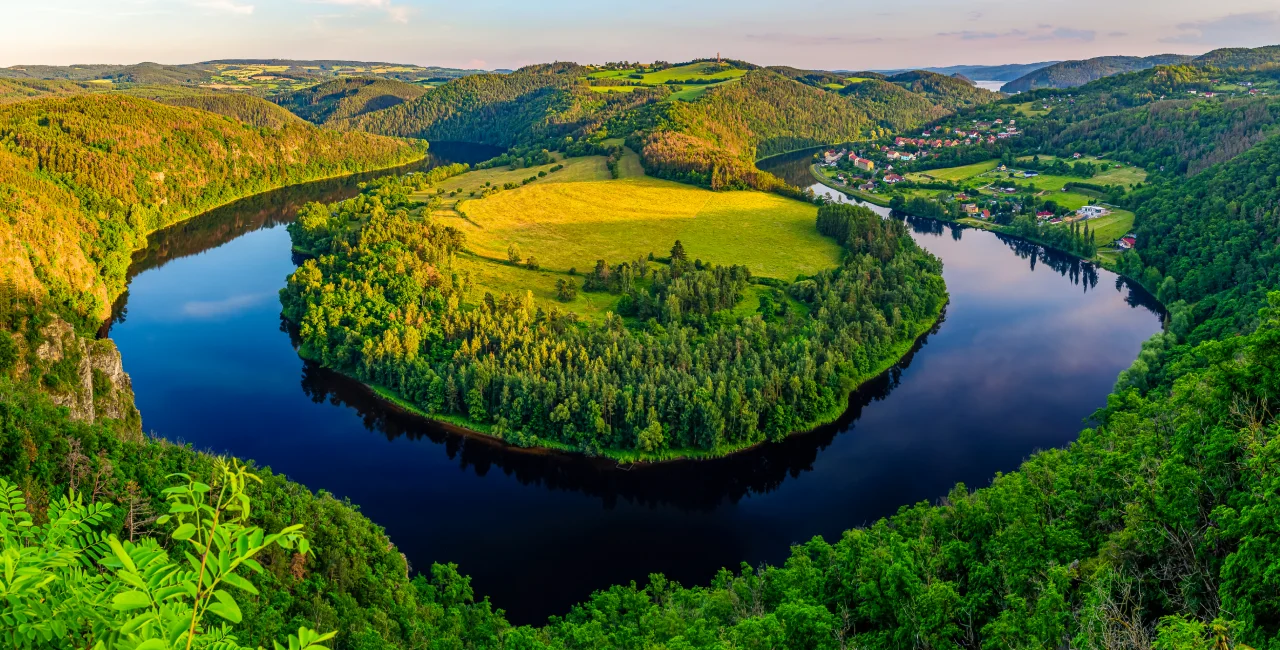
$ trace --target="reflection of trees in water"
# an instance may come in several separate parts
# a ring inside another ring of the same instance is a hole
[[[294,185],[244,198],[157,231],[148,236],[148,247],[135,252],[128,271],[128,280],[145,271],[163,266],[170,261],[197,254],[231,241],[251,232],[292,222],[299,208],[311,202],[329,203],[352,197],[359,192],[359,184],[382,176],[419,171],[454,162],[478,162],[502,153],[498,147],[453,143],[433,143],[431,153],[423,160],[400,167]],[[127,317],[128,289],[113,304],[113,315],[100,331],[100,336],[106,336],[112,324],[123,322]]]
[[[1031,271],[1035,271],[1038,264],[1048,268],[1067,278],[1086,292],[1097,287],[1100,277],[1098,266],[1075,256],[1020,238],[1001,233],[992,233],[1018,256],[1028,261]],[[1164,314],[1163,309],[1155,298],[1141,286],[1120,275],[1115,275],[1115,289],[1124,295],[1126,303],[1132,307],[1143,307],[1157,314]],[[915,233],[941,236],[949,228],[953,239],[959,240],[968,226],[921,217],[905,216],[906,221]],[[895,217],[904,217],[896,212]]]
[[[495,467],[523,484],[583,493],[600,499],[610,509],[620,500],[643,505],[671,505],[684,510],[710,511],[726,503],[736,503],[746,495],[773,492],[786,480],[811,470],[818,454],[839,434],[850,430],[868,404],[884,399],[900,384],[902,373],[928,338],[927,333],[898,364],[868,383],[850,396],[848,408],[838,421],[809,433],[794,435],[779,443],[769,443],[724,458],[621,467],[609,459],[514,448],[493,440],[462,434],[388,404],[359,382],[313,364],[305,364],[301,381],[303,390],[314,402],[351,408],[359,415],[366,429],[383,434],[389,441],[401,437],[441,445],[449,458],[482,477]]]

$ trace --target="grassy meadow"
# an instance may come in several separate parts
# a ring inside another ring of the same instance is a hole
[[[700,62],[651,72],[636,73],[635,69],[615,70],[599,70],[588,74],[588,80],[611,80],[631,82],[644,86],[653,86],[666,85],[673,91],[665,101],[692,101],[703,95],[711,88],[737,80],[746,74],[746,70],[731,68],[711,62]],[[632,92],[639,86],[612,86],[592,85],[590,90],[601,93],[622,92]],[[679,84],[670,82],[694,80],[713,82],[713,83]]]
[[[580,292],[575,300],[563,304],[555,298],[556,280],[570,279],[569,269],[576,270],[578,284],[600,258],[613,265],[650,254],[664,258],[676,240],[680,240],[691,258],[718,264],[742,264],[755,275],[789,280],[837,265],[841,251],[834,241],[816,232],[816,205],[755,191],[717,192],[645,176],[636,155],[629,151],[620,164],[621,177],[613,180],[602,157],[571,158],[558,163],[565,168],[514,189],[502,190],[477,199],[469,195],[490,186],[523,181],[555,165],[515,170],[504,168],[473,171],[441,183],[446,199],[434,216],[466,232],[468,253],[461,258],[481,296],[484,292],[521,294],[531,290],[537,302],[574,311],[589,319],[601,318],[616,305],[617,295]],[[507,249],[516,243],[523,258],[535,257],[540,267],[537,271],[507,262]],[[748,309],[753,296],[746,296],[739,308]]]
[[[999,163],[996,159],[958,167],[936,169],[908,174],[906,178],[913,181],[926,182],[933,180],[957,182],[967,180],[992,171],[996,169]]]

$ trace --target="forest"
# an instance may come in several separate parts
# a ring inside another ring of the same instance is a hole
[[[316,253],[293,274],[281,295],[285,316],[297,325],[301,355],[391,391],[427,415],[450,418],[518,446],[549,446],[635,458],[722,454],[815,426],[840,414],[850,390],[888,366],[936,320],[946,299],[938,260],[917,247],[900,222],[884,221],[867,209],[834,204],[819,209],[816,228],[845,247],[845,259],[838,267],[792,283],[771,282],[751,289],[762,294],[755,314],[734,314],[751,280],[745,268],[703,265],[675,241],[666,263],[637,260],[599,261],[582,288],[623,294],[616,314],[608,314],[602,327],[579,322],[573,314],[535,306],[531,295],[472,295],[467,276],[452,264],[465,245],[463,233],[436,220],[409,199],[407,185],[419,182],[412,176],[372,184],[361,196],[329,206],[311,204],[289,228],[296,247]]]
[[[425,155],[425,146],[367,134],[349,134],[320,130],[288,116],[275,128],[253,125],[194,108],[169,106],[143,99],[113,94],[89,94],[58,98],[44,98],[0,106],[0,208],[8,217],[0,226],[5,263],[0,280],[43,297],[69,318],[95,323],[106,315],[112,301],[123,291],[130,256],[154,230],[238,198],[283,185],[410,162]],[[261,99],[234,96],[190,103],[208,108],[222,108],[250,120],[280,110]]]

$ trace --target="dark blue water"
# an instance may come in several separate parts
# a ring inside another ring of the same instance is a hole
[[[454,562],[516,622],[534,622],[567,609],[596,589],[662,572],[687,584],[707,583],[719,567],[784,560],[790,544],[873,521],[911,502],[937,500],[959,481],[978,488],[1037,449],[1068,445],[1160,322],[1144,298],[1111,273],[983,231],[954,229],[932,221],[911,221],[917,241],[943,259],[951,301],[943,321],[903,363],[856,394],[838,425],[726,459],[620,470],[611,463],[582,458],[523,453],[451,434],[434,425],[387,409],[354,383],[301,362],[281,324],[276,293],[295,266],[285,225],[301,201],[339,198],[355,191],[352,180],[273,192],[219,210],[153,236],[151,248],[139,255],[120,319],[110,329],[132,378],[146,429],[173,440],[256,460],[312,488],[350,499],[382,526],[418,570],[434,562]],[[472,153],[454,150],[443,157],[466,160]]]

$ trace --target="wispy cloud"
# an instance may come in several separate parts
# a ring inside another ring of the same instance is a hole
[[[392,4],[391,0],[312,0],[324,4],[337,5],[379,10],[385,12],[393,22],[407,23],[412,10],[408,6]]]
[[[750,41],[766,42],[800,46],[805,45],[821,46],[826,45],[855,44],[868,44],[883,43],[889,40],[882,37],[874,37],[843,35],[824,35],[770,32],[768,33],[746,34],[745,38]]]
[[[213,318],[237,313],[266,302],[274,294],[266,293],[257,293],[232,296],[221,300],[209,301],[188,301],[181,306],[181,313],[185,316],[196,318]]]
[[[218,12],[242,15],[251,15],[254,10],[254,5],[248,4],[238,4],[232,0],[193,0],[192,4],[197,7],[213,11]]]
[[[1280,12],[1271,11],[1225,15],[1216,19],[1178,24],[1177,28],[1181,33],[1162,38],[1160,42],[1171,43],[1217,45],[1228,45],[1241,47],[1280,44]]]
[[[1092,42],[1097,38],[1097,32],[1093,30],[1079,29],[1043,24],[1039,24],[1033,29],[1011,29],[999,32],[991,31],[965,30],[937,33],[940,37],[957,39],[967,41],[979,41],[1002,40],[1034,42],[1065,41]]]
[[[1057,27],[1046,33],[1036,34],[1030,37],[1030,40],[1043,41],[1072,41],[1091,42],[1095,40],[1097,34],[1095,30],[1080,29],[1076,29],[1064,27]]]

